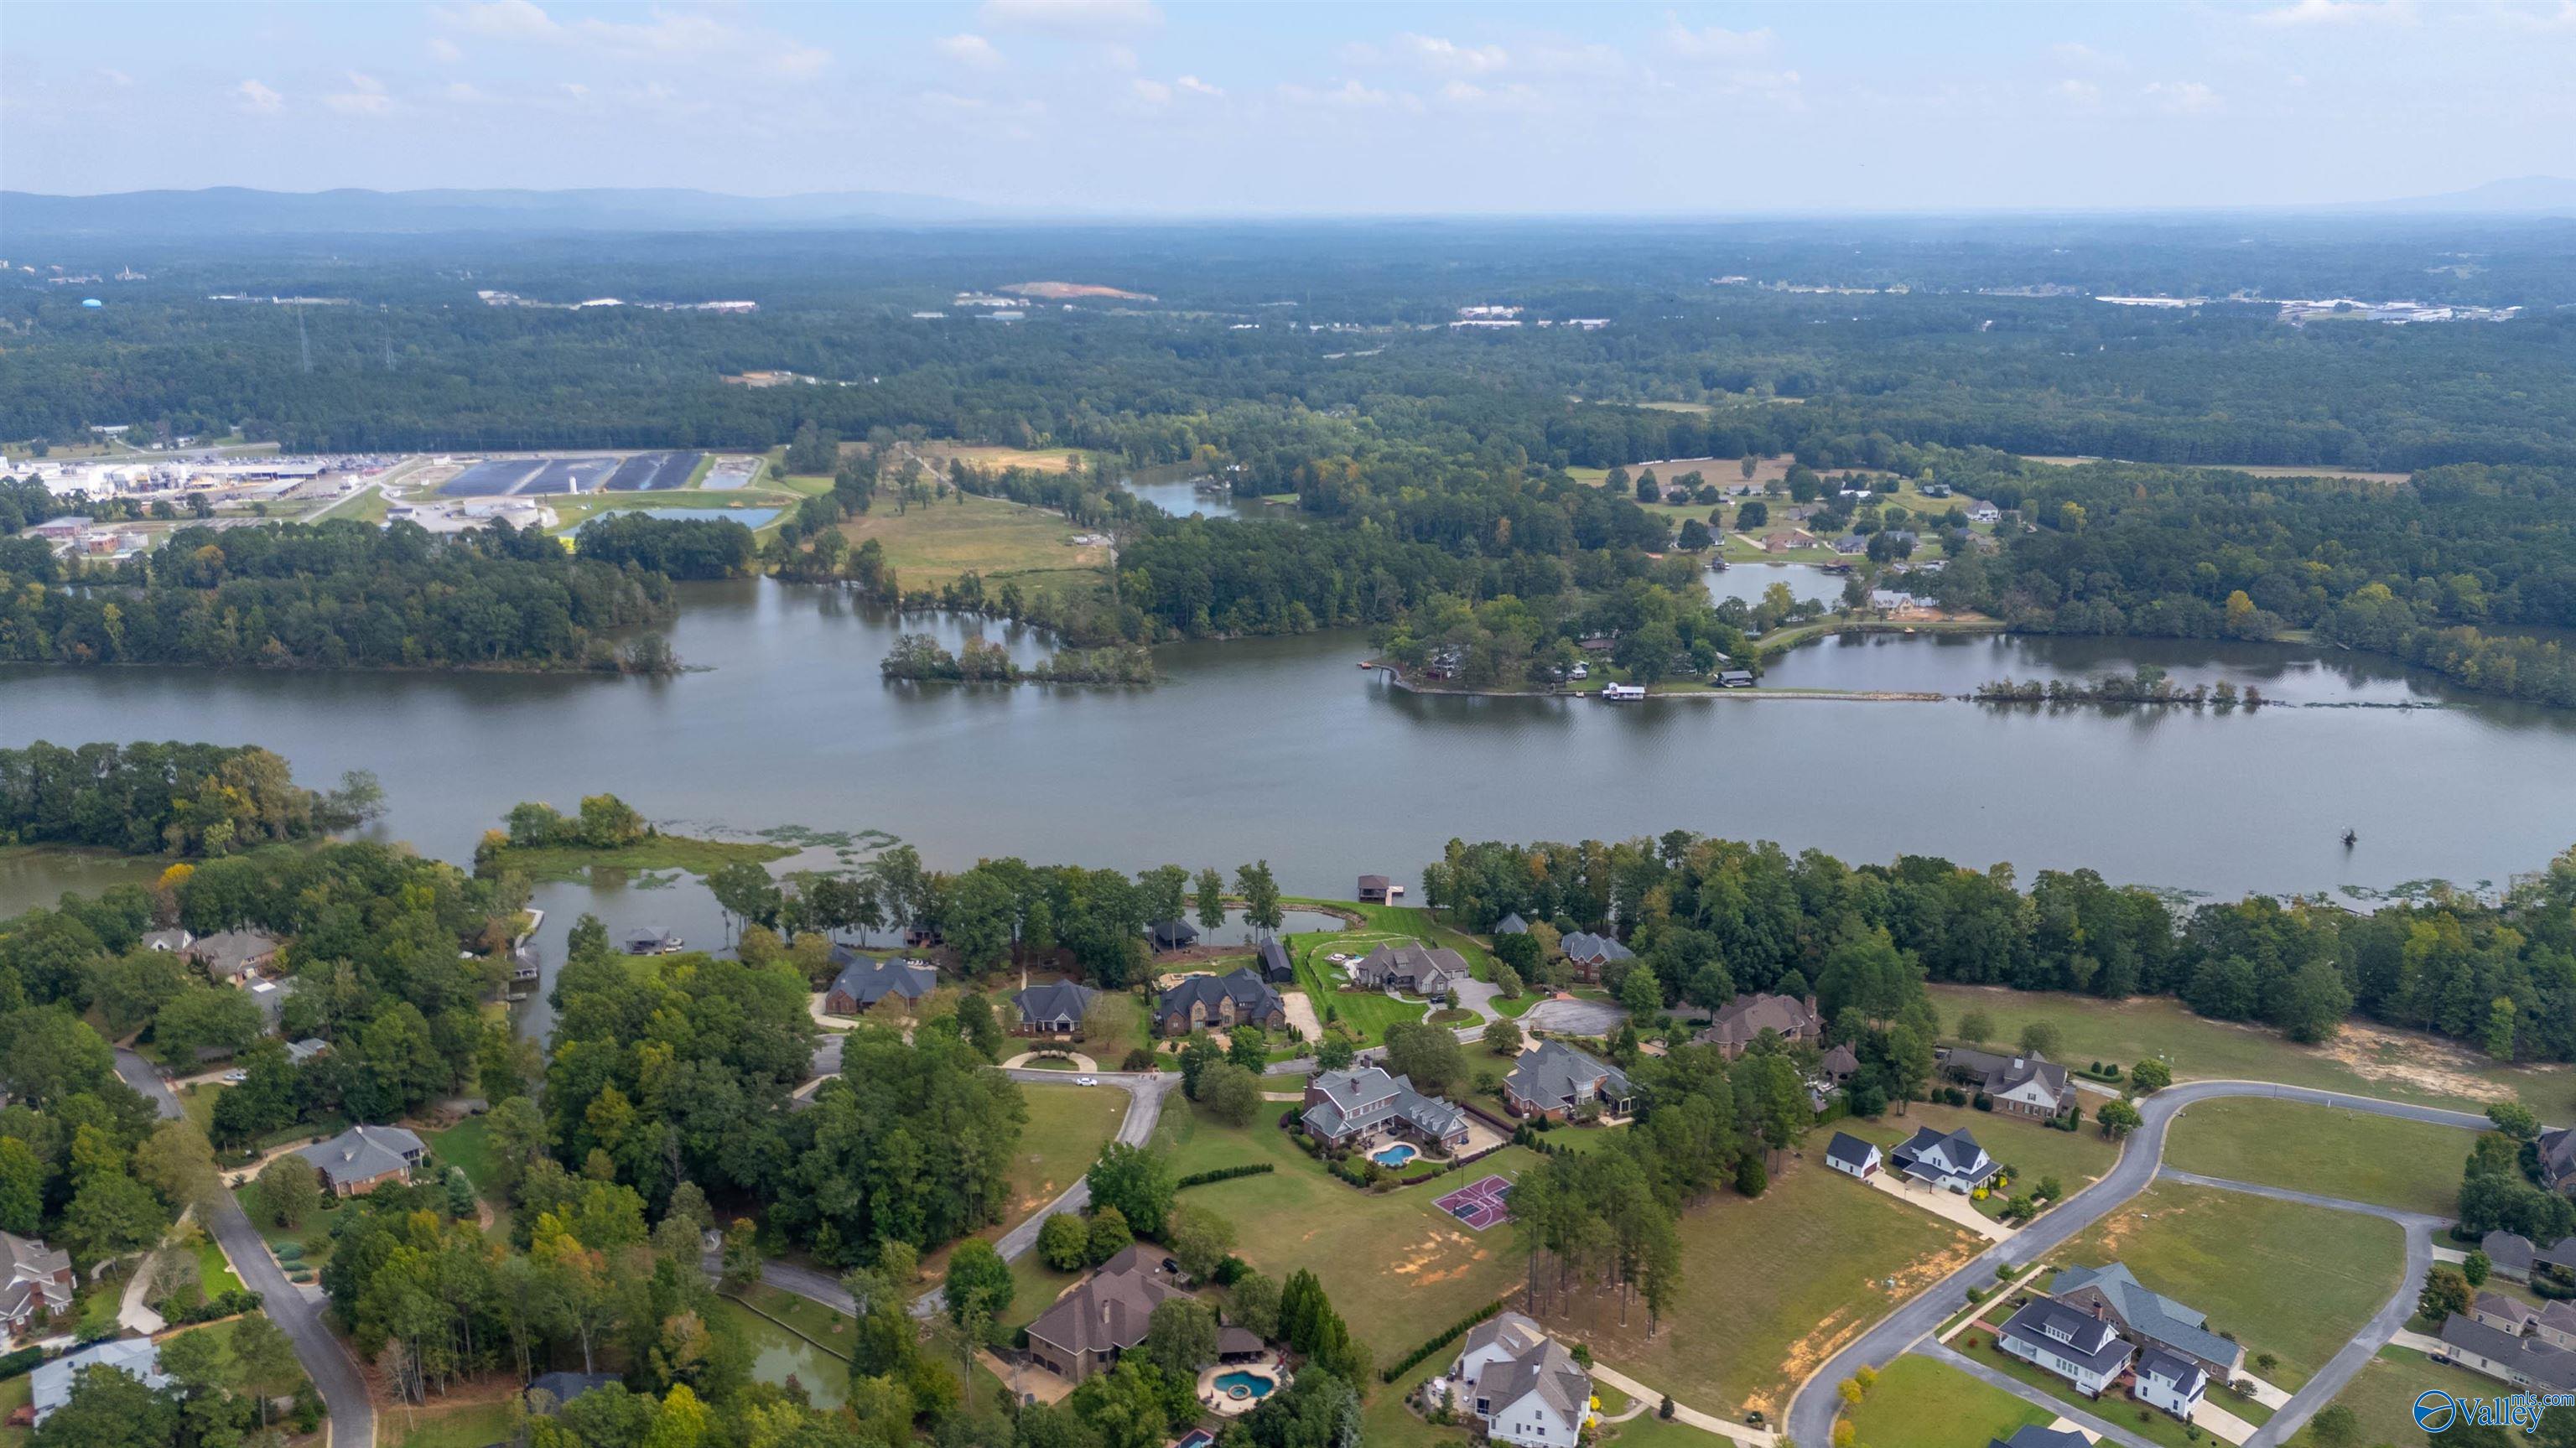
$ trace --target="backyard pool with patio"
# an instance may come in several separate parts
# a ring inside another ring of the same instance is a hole
[[[1226,1398],[1237,1401],[1258,1401],[1276,1388],[1277,1382],[1268,1374],[1237,1370],[1220,1374],[1215,1380],[1215,1388]]]
[[[1274,1360],[1214,1365],[1202,1371],[1199,1383],[1199,1396],[1202,1403],[1220,1417],[1231,1418],[1249,1412],[1271,1393],[1288,1381],[1289,1374]]]
[[[1372,1154],[1369,1159],[1378,1164],[1392,1168],[1404,1166],[1419,1155],[1417,1148],[1407,1143],[1393,1143]]]

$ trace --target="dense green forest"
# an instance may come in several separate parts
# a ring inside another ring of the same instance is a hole
[[[134,662],[287,667],[514,667],[660,670],[672,666],[665,641],[649,633],[621,648],[608,636],[612,630],[666,619],[672,609],[669,579],[658,572],[568,554],[549,537],[500,525],[442,538],[403,522],[385,529],[353,520],[310,525],[181,529],[155,554],[73,576],[39,539],[0,540],[0,660],[71,663]]]
[[[371,776],[354,771],[328,796],[293,783],[286,760],[255,746],[168,743],[88,744],[69,749],[39,741],[24,749],[0,749],[0,843],[78,845],[138,854],[219,855],[265,843],[302,839],[354,827],[378,813],[382,793]]]
[[[2366,914],[2266,897],[2200,905],[2180,916],[2152,891],[2109,885],[2091,871],[2043,871],[2023,890],[2008,865],[1977,872],[1934,857],[1900,856],[1892,865],[1850,865],[1814,850],[1799,853],[1676,832],[1651,840],[1523,845],[1457,842],[1424,872],[1426,899],[1478,930],[1509,912],[1575,929],[1619,928],[1662,999],[1710,1009],[1744,991],[1815,990],[1829,1018],[1915,979],[2075,992],[2111,998],[2170,995],[2213,1019],[2261,1022],[2304,1042],[2325,1039],[2350,1011],[2391,1025],[2440,1033],[2502,1060],[2576,1061],[2576,850],[2492,903],[2451,893]]]

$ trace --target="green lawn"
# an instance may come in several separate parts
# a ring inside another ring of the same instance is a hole
[[[2397,1289],[2402,1273],[2402,1233],[2382,1218],[2167,1182],[2145,1191],[2052,1256],[2059,1265],[2094,1265],[2123,1261],[2146,1287],[2204,1312],[2211,1330],[2231,1335],[2246,1346],[2249,1368],[2255,1355],[2269,1350],[2280,1358],[2279,1366],[2260,1375],[2293,1392],[2330,1358]],[[2296,1293],[2282,1293],[2280,1283],[2300,1283]]]
[[[2198,1102],[2181,1113],[2169,1130],[2165,1163],[2182,1170],[2441,1216],[2456,1215],[2463,1164],[2476,1136],[2467,1130],[2265,1097]]]
[[[1010,1172],[1014,1205],[1009,1215],[1014,1223],[1054,1199],[1086,1173],[1115,1134],[1131,1099],[1124,1091],[1103,1087],[1022,1083],[1029,1114]]]
[[[2065,1132],[2034,1122],[1966,1108],[1915,1102],[1904,1117],[1891,1112],[1875,1120],[1852,1119],[1834,1123],[1835,1128],[1888,1148],[1899,1144],[1927,1125],[1946,1133],[1964,1127],[2012,1174],[2012,1185],[1976,1205],[1989,1216],[1999,1215],[2007,1197],[2035,1188],[2044,1177],[2056,1176],[2069,1196],[2112,1167],[2120,1148],[2088,1123],[2076,1132]]]
[[[1682,1266],[1678,1303],[1662,1329],[1649,1338],[1641,1309],[1621,1329],[1616,1303],[1580,1304],[1571,1314],[1550,1317],[1547,1325],[1570,1341],[1584,1341],[1601,1362],[1700,1411],[1738,1419],[1753,1408],[1777,1419],[1797,1384],[1871,1323],[1964,1263],[1984,1242],[1956,1226],[1821,1168],[1811,1160],[1783,1172],[1761,1199],[1747,1200],[1728,1191],[1686,1211],[1680,1222]]]
[[[2467,1370],[2437,1362],[2421,1352],[2392,1346],[2383,1349],[2333,1401],[2355,1413],[2363,1442],[2393,1448],[2430,1448],[2440,1440],[2427,1436],[2415,1424],[2410,1408],[2420,1393],[2436,1389],[2469,1398],[2491,1397],[2510,1391],[2501,1384]],[[2291,1441],[2291,1448],[2318,1448],[2313,1422]]]
[[[1990,1385],[1947,1364],[1925,1357],[1909,1355],[1898,1358],[1883,1370],[1860,1404],[1845,1410],[1843,1416],[1855,1429],[1855,1448],[1984,1448],[1988,1440],[2005,1438],[2019,1426],[2048,1422],[2053,1415],[2021,1398]]]
[[[0,1382],[0,1425],[5,1425],[7,1418],[32,1401],[32,1380],[30,1374],[21,1373]],[[24,1427],[0,1426],[0,1448],[20,1448],[32,1437],[32,1430]]]
[[[1024,591],[1078,596],[1106,582],[1110,550],[1105,546],[1072,542],[1089,531],[1070,523],[1060,514],[995,498],[961,494],[898,511],[894,497],[880,495],[869,512],[840,525],[854,549],[873,538],[906,589],[935,588],[972,571],[980,576],[988,593],[1005,581],[1016,581]]]
[[[1418,937],[1367,931],[1287,935],[1285,942],[1295,962],[1297,977],[1327,1031],[1343,1027],[1362,1046],[1381,1044],[1387,1025],[1421,1020],[1430,1008],[1424,1003],[1399,1001],[1380,992],[1341,989],[1350,982],[1344,969],[1325,958],[1338,952],[1362,957],[1379,946],[1408,943]]]
[[[2435,1038],[2349,1021],[2338,1041],[2322,1047],[2301,1047],[2271,1031],[2199,1018],[2171,999],[2139,998],[2115,1002],[2055,993],[2019,992],[2000,988],[1933,985],[1928,988],[1945,1028],[1952,1028],[1967,1010],[1982,1011],[1996,1025],[1996,1042],[2012,1042],[2027,1023],[2044,1020],[2058,1029],[2062,1043],[2053,1058],[2079,1067],[2096,1058],[2128,1067],[2141,1059],[2163,1056],[2179,1079],[2254,1079],[2477,1110],[2492,1100],[2519,1099],[2548,1119],[2563,1119],[2576,1109],[2576,1073],[2565,1067],[2502,1068]]]
[[[458,1404],[435,1400],[421,1408],[402,1405],[380,1407],[379,1441],[394,1448],[486,1448],[493,1444],[513,1441],[514,1429],[511,1400],[505,1399]]]
[[[490,1199],[495,1170],[493,1150],[489,1136],[489,1119],[485,1116],[473,1116],[446,1130],[427,1134],[426,1142],[439,1163],[461,1169],[481,1196]]]
[[[318,1270],[329,1257],[333,1214],[318,1207],[307,1214],[298,1228],[275,1228],[253,1203],[251,1186],[247,1185],[234,1190],[234,1195],[254,1228],[275,1253],[284,1244],[294,1244],[303,1254],[299,1260],[279,1252],[280,1263],[291,1279],[299,1268]]]
[[[1273,1161],[1276,1171],[1190,1189],[1182,1200],[1228,1217],[1238,1229],[1238,1253],[1260,1270],[1282,1279],[1300,1267],[1314,1271],[1351,1331],[1389,1362],[1473,1310],[1514,1289],[1524,1268],[1507,1227],[1472,1233],[1431,1204],[1443,1190],[1492,1173],[1512,1178],[1538,1164],[1536,1152],[1509,1147],[1436,1184],[1370,1195],[1329,1176],[1322,1165],[1299,1150],[1269,1112],[1248,1129],[1225,1128],[1176,1096],[1167,1107],[1157,1137],[1171,1147],[1175,1169],[1182,1174],[1257,1161]]]
[[[193,1252],[198,1262],[200,1291],[208,1300],[242,1288],[243,1284],[231,1267],[220,1246],[210,1237],[201,1234]]]

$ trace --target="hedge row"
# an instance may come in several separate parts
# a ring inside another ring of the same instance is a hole
[[[1380,1375],[1382,1383],[1390,1383],[1456,1340],[1471,1328],[1495,1316],[1507,1307],[1508,1297],[1487,1304],[1468,1316],[1459,1320],[1443,1332],[1422,1344],[1395,1363],[1382,1369]]]
[[[1270,1162],[1260,1162],[1204,1171],[1181,1177],[1175,1184],[1175,1190],[1191,1188],[1243,1177],[1274,1172],[1277,1164]]]
[[[41,1347],[30,1346],[0,1356],[0,1380],[11,1379],[29,1372],[45,1360],[46,1354]]]
[[[172,1325],[185,1325],[208,1322],[261,1310],[263,1299],[260,1293],[246,1289],[235,1289],[206,1298],[194,1306],[181,1309],[167,1315],[167,1321]]]

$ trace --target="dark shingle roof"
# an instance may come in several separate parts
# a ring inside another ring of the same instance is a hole
[[[2204,1391],[2208,1380],[2207,1372],[2195,1360],[2150,1344],[2141,1351],[2134,1370],[2142,1377],[2154,1378],[2166,1384],[2176,1393],[2188,1397]]]
[[[1026,987],[1014,994],[1011,1000],[1023,1023],[1050,1023],[1062,1020],[1080,1024],[1086,1016],[1097,993],[1087,986],[1072,981],[1061,981]]]
[[[1186,1011],[1194,1004],[1212,1008],[1224,999],[1233,998],[1240,1014],[1254,1016],[1285,1008],[1277,991],[1247,966],[1222,976],[1196,975],[1186,977],[1162,993],[1157,1006],[1158,1017]]]
[[[1629,1096],[1631,1084],[1624,1072],[1560,1041],[1547,1041],[1520,1056],[1506,1079],[1509,1087],[1520,1098],[1547,1108],[1572,1108],[1578,1100],[1578,1088],[1600,1082],[1599,1095],[1613,1099]]]
[[[2521,1235],[2500,1229],[2489,1233],[2481,1240],[2480,1247],[2493,1265],[2520,1274],[2527,1274],[2534,1259],[2534,1245]]]
[[[864,1010],[891,994],[908,1001],[919,1001],[937,988],[936,971],[926,963],[903,959],[882,959],[835,947],[834,958],[845,963],[830,987],[832,993],[847,995]]]
[[[2443,1323],[2438,1336],[2447,1345],[2508,1366],[2536,1384],[2554,1391],[2576,1390],[2576,1355],[2534,1338],[2521,1337],[2487,1325],[2465,1315],[2453,1314]]]
[[[2239,1360],[2240,1347],[2206,1328],[2205,1314],[2145,1288],[2123,1263],[2114,1262],[2098,1267],[2072,1267],[2060,1273],[2049,1288],[2053,1295],[2061,1297],[2090,1286],[2100,1292],[2131,1332],[2141,1338],[2206,1361],[2229,1365]]]
[[[2056,1429],[2035,1424],[2021,1426],[2006,1439],[1990,1439],[1990,1448],[2093,1448],[2092,1441],[2079,1431]]]
[[[2133,1346],[2119,1336],[2109,1324],[2049,1298],[2035,1298],[2016,1311],[2004,1324],[1999,1335],[2039,1346],[2056,1356],[2100,1373],[2112,1372],[2132,1355]]]
[[[1186,1295],[1156,1268],[1162,1250],[1138,1244],[1124,1249],[1040,1315],[1028,1328],[1029,1336],[1074,1354],[1133,1348],[1144,1340],[1153,1308],[1163,1301]]]
[[[1515,934],[1525,934],[1529,931],[1527,924],[1517,912],[1512,912],[1496,922],[1491,933],[1496,936]]]
[[[1859,1167],[1866,1165],[1870,1154],[1877,1150],[1874,1144],[1842,1132],[1836,1132],[1827,1146],[1826,1155],[1829,1160]]]

